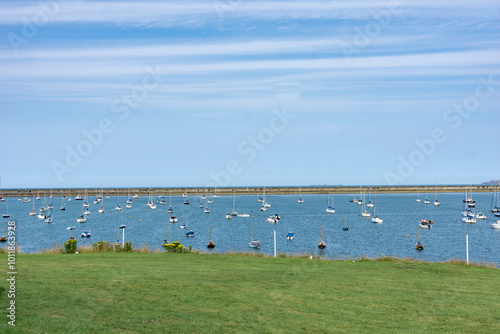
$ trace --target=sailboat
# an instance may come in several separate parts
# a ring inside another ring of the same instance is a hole
[[[347,231],[350,229],[346,226],[345,221],[345,214],[343,218],[343,223],[342,230]]]
[[[27,203],[31,201],[32,200],[26,197],[27,195],[26,193],[27,191],[25,187],[25,193],[24,197],[22,201],[22,203]]]
[[[45,217],[45,223],[52,223],[51,212],[51,210],[49,210],[49,215]]]
[[[64,201],[63,190],[62,192],[61,201],[61,205],[60,209],[61,211],[65,211],[66,209],[64,205]]]
[[[297,202],[300,203],[304,203],[304,200],[301,198],[300,193],[300,182],[299,184],[298,194],[298,198]]]
[[[153,210],[157,208],[156,204],[155,206],[153,199],[154,201],[154,195],[151,194],[151,189],[150,187],[149,195],[149,199],[148,204],[149,208]]]
[[[438,195],[437,182],[436,184],[436,199],[433,204],[435,205],[433,206],[439,206],[440,204],[438,199]]]
[[[29,213],[30,216],[34,216],[36,215],[35,202],[34,195],[33,197],[33,208]]]
[[[372,201],[370,199],[370,188],[368,188],[368,202],[367,207],[371,208],[375,206],[374,205]]]
[[[495,186],[493,195],[491,203],[491,209],[490,211],[496,216],[500,216],[500,208],[498,205],[498,195],[497,186]]]
[[[132,204],[132,202],[133,202],[131,197],[130,196],[130,187],[128,188],[127,197],[126,204]],[[130,207],[127,206],[129,209],[131,206]]]
[[[40,207],[39,211],[42,212],[44,212],[48,210],[48,208],[46,206],[46,195],[44,191],[44,206]]]
[[[417,185],[417,199],[414,200],[417,202],[421,202],[421,199],[419,197],[419,190]]]
[[[115,208],[116,211],[121,211],[122,209],[119,202],[119,192],[117,189],[117,206]]]
[[[33,208],[29,213],[30,216],[34,216],[36,215],[35,202],[34,195],[33,197]]]
[[[97,211],[100,213],[105,213],[105,210],[103,206],[103,198],[101,198],[101,206],[99,210]]]
[[[210,240],[208,244],[207,243],[207,248],[211,249],[215,247],[215,243],[212,240],[212,236],[211,225],[210,228]]]
[[[9,212],[8,205],[8,201],[6,201],[6,212],[2,214],[2,217],[5,218],[9,218],[11,216]]]
[[[206,208],[204,209],[204,213],[210,213],[210,210],[208,206],[208,201],[207,199]]]
[[[363,201],[362,197],[363,198],[362,186],[360,183],[360,200],[357,201],[358,205],[363,205]]]
[[[467,199],[467,206],[470,208],[475,208],[475,203],[476,203],[474,199],[473,201],[472,194],[472,186],[470,187],[471,189],[470,194],[468,198]]]
[[[329,202],[330,197],[328,196],[331,194],[328,194],[327,201],[327,205],[326,212],[329,213],[335,213],[335,210],[333,206],[333,196],[332,199],[332,203],[330,206],[330,200]]]
[[[251,227],[251,240],[249,244],[250,247],[255,248],[259,248],[260,246],[260,242],[258,241],[253,240],[253,227]]]
[[[366,218],[370,217],[370,213],[367,212],[365,208],[364,199],[364,193],[362,196],[363,200],[362,198],[359,202],[358,200],[358,205],[361,202],[362,207],[361,216]]]
[[[4,242],[7,241],[6,233],[6,229],[7,223],[5,223],[4,226],[4,235],[0,238],[0,242]]]
[[[376,208],[376,205],[374,205],[373,208],[373,213],[372,222],[374,223],[381,224],[383,223],[383,219],[382,219],[378,216],[377,216],[375,212]],[[376,197],[377,199],[376,195],[376,191],[375,194],[375,203],[376,201]]]
[[[258,195],[257,202],[261,203],[265,201],[264,200],[260,195],[259,193]],[[260,182],[259,184],[259,189],[260,187]]]
[[[425,197],[424,204],[430,204],[430,202],[427,196],[427,187],[425,187]]]
[[[85,215],[83,215],[77,218],[77,223],[85,223],[86,221]]]
[[[53,205],[52,198],[53,198],[52,193],[52,189],[51,187],[50,196],[50,202],[48,206],[47,205],[47,209],[53,209]]]
[[[322,249],[326,248],[326,244],[323,239],[324,230],[324,226],[322,226],[322,234],[321,241],[318,245],[318,248]]]
[[[203,197],[200,197],[200,201],[199,208],[203,208]]]
[[[165,238],[162,244],[163,247],[167,247],[165,246],[168,245],[167,236],[167,226],[165,223]]]
[[[89,207],[88,198],[87,192],[87,188],[85,188],[85,193],[83,207],[87,207],[87,208]]]
[[[264,185],[263,192],[263,206],[264,208],[268,208],[272,206],[270,204],[266,202],[265,190],[265,186]],[[265,211],[264,209],[263,211]]]
[[[420,229],[418,229],[418,236],[417,243],[415,245],[416,250],[422,250],[424,249],[424,245],[420,242]]]
[[[173,213],[173,211],[171,199],[171,189],[170,191],[170,197],[169,202],[170,200],[169,206],[168,213]]]
[[[41,199],[40,196],[39,186],[38,185],[38,190],[36,200],[40,200]]]
[[[185,193],[181,196],[185,198],[184,204],[186,205],[189,205],[189,202],[187,193],[187,189],[186,188],[186,193]]]
[[[219,198],[219,194],[218,196],[216,189],[216,184],[214,181],[214,195],[211,197],[215,198]]]
[[[231,212],[231,216],[235,216],[237,215],[237,211],[235,209],[235,190],[232,192],[234,192],[233,195],[233,210]]]

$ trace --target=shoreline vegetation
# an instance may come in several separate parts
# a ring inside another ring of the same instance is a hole
[[[475,262],[469,261],[468,265],[464,259],[451,258],[446,261],[429,261],[411,258],[399,258],[396,256],[382,254],[376,257],[364,255],[329,258],[317,254],[309,253],[300,253],[278,252],[276,258],[283,258],[308,259],[314,259],[326,261],[349,261],[389,261],[404,262],[427,263],[433,263],[463,265],[478,267],[500,269],[497,263],[481,262]],[[119,244],[107,241],[99,241],[92,245],[76,246],[76,255],[80,254],[97,253],[121,253],[126,252],[130,253],[153,254],[159,254],[176,253],[159,246],[155,248],[145,245],[134,247],[130,244],[130,249],[124,250]],[[237,251],[219,252],[215,250],[210,251],[193,249],[190,246],[189,250],[180,253],[189,253],[214,256],[238,256],[251,257],[274,258],[273,254],[269,253],[246,251]],[[49,255],[58,254],[62,255],[67,254],[61,250],[65,246],[58,244],[49,247],[33,253],[23,253],[21,247],[16,248],[16,254],[28,255]],[[8,253],[5,245],[2,249],[0,246],[0,256],[4,255]],[[99,248],[99,243],[105,246]]]
[[[150,190],[156,195],[169,195],[178,196],[185,193],[192,196],[214,194],[214,187],[156,187],[152,188],[142,187],[130,188],[130,195],[148,196]],[[360,186],[340,186],[301,186],[300,189],[301,194],[360,194]],[[376,191],[379,193],[423,193],[426,186],[429,191],[435,191],[436,185],[420,185],[418,186],[362,186],[361,189],[365,191]],[[438,192],[447,193],[464,193],[467,186],[468,191],[477,192],[494,192],[496,185],[437,185]],[[249,186],[247,187],[219,187],[215,190],[218,195],[254,195],[262,194],[263,187]],[[27,197],[38,196],[38,191],[42,194],[52,191],[49,187],[38,190],[38,188],[16,189],[0,189],[0,195],[4,197],[24,197],[26,193]],[[298,194],[299,186],[283,187],[265,187],[266,195],[287,195]],[[53,188],[52,192],[57,196],[62,193],[66,196],[83,196],[85,193],[85,188]],[[119,188],[114,187],[112,188],[103,188],[104,195],[118,196],[127,196],[129,187]],[[95,195],[95,187],[91,187],[86,189],[90,198]],[[97,192],[101,192],[100,187]]]
[[[310,333],[343,332],[372,333],[376,332],[487,333],[499,332],[498,300],[500,293],[490,285],[499,278],[499,270],[472,265],[468,266],[461,260],[448,263],[431,263],[409,259],[399,259],[383,256],[375,260],[356,258],[340,261],[324,261],[306,256],[269,258],[264,256],[245,256],[239,253],[222,255],[189,253],[142,254],[138,252],[102,252],[73,254],[19,254],[18,281],[23,284],[16,296],[16,327],[8,330],[13,333],[68,332],[91,333],[154,333],[166,331],[173,333],[286,333],[297,332]],[[0,284],[0,290],[8,290],[8,282],[4,279]],[[6,309],[8,301],[5,297],[0,302],[0,307]],[[1,322],[0,328],[6,328],[6,322]]]

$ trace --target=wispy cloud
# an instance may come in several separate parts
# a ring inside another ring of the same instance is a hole
[[[228,2],[227,17],[234,18],[261,19],[316,19],[320,18],[365,19],[376,10],[381,10],[389,7],[399,9],[398,15],[415,17],[430,16],[440,16],[434,9],[441,8],[447,8],[447,15],[474,16],[486,14],[471,8],[498,8],[498,2],[490,0],[482,0],[473,2],[461,0],[450,2],[424,0],[424,1],[346,1],[254,1],[246,0],[239,2]],[[197,25],[209,23],[208,17],[214,20],[219,19],[214,1],[184,1],[180,3],[176,1],[148,1],[144,2],[132,1],[60,1],[60,9],[57,14],[51,18],[51,23],[107,23],[121,25],[144,26],[154,26]],[[41,8],[39,3],[31,1],[4,1],[0,15],[0,24],[23,24],[23,18],[30,17]]]

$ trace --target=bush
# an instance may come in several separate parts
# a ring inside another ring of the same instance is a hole
[[[61,248],[60,247],[61,252],[66,253],[74,253],[76,252],[77,244],[77,240],[75,239],[70,239],[64,243],[64,250]]]
[[[180,244],[180,241],[175,241],[171,243],[163,243],[163,246],[167,252],[172,252],[185,253],[190,252],[191,250],[191,246],[188,252],[186,247]]]
[[[132,252],[132,243],[131,241],[125,242],[124,247],[122,247],[120,243],[113,243],[113,244],[108,241],[98,241],[97,243],[93,243],[92,246],[92,251],[95,252],[121,252],[123,251],[128,252]]]

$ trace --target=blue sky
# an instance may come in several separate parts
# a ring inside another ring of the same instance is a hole
[[[497,1],[265,1],[223,0],[211,1],[50,1],[2,1],[0,7],[0,172],[3,187],[140,186],[199,186],[216,183],[220,186],[323,184],[469,184],[500,178],[499,134],[500,51],[500,7]]]

